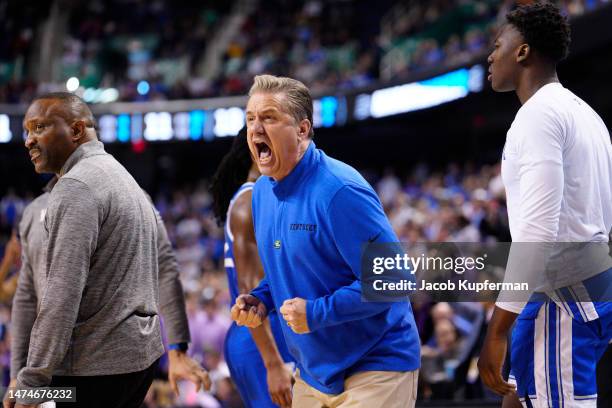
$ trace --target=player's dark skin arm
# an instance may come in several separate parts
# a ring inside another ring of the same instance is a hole
[[[514,392],[503,397],[502,406],[501,408],[523,408],[523,406],[519,399],[517,394]]]
[[[238,197],[232,208],[230,216],[230,225],[234,236],[233,249],[238,284],[240,293],[248,293],[258,285],[264,274],[262,265],[258,255],[252,219],[251,201],[252,193],[248,191]],[[290,407],[292,402],[291,389],[291,374],[285,367],[271,332],[269,321],[267,319],[258,327],[249,329],[253,339],[265,364],[270,395],[273,402],[282,407]]]
[[[5,302],[9,302],[12,298],[16,289],[18,276],[16,275],[5,281],[5,279],[11,269],[18,261],[20,254],[20,246],[14,232],[5,248],[5,253],[3,258],[0,262],[0,301]]]
[[[500,308],[496,306],[492,317],[489,323],[482,351],[479,358],[478,365],[481,378],[485,385],[498,394],[506,396],[515,393],[515,387],[502,379],[502,368],[507,350],[507,343],[508,335],[512,326],[518,315]]]

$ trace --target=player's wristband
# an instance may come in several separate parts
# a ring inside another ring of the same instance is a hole
[[[178,343],[170,344],[168,347],[169,350],[176,350],[186,352],[188,349],[188,343],[187,343],[181,342],[183,343]]]

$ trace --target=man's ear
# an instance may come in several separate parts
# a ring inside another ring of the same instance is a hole
[[[531,50],[529,45],[527,44],[522,44],[518,49],[516,57],[516,62],[519,63],[524,62],[530,55]]]
[[[72,134],[71,138],[73,142],[73,143],[77,143],[86,136],[86,126],[83,120],[76,120],[71,126]]]
[[[306,139],[309,138],[310,132],[312,126],[311,122],[307,119],[303,119],[299,124],[298,131],[298,136],[301,142],[302,141]]]

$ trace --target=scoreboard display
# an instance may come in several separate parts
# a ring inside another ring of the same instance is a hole
[[[241,98],[242,104],[235,104],[236,98],[216,98],[212,104],[210,100],[179,101],[181,109],[177,109],[177,101],[142,103],[93,104],[93,110],[98,122],[100,139],[105,143],[137,143],[143,140],[149,142],[188,141],[210,141],[216,138],[235,136],[245,124],[245,108],[246,98]],[[463,68],[420,81],[392,86],[354,94],[344,94],[323,96],[313,101],[313,124],[315,128],[341,126],[349,122],[380,118],[409,112],[427,108],[462,98],[473,92],[480,92],[483,88],[485,78],[483,66],[479,64],[468,68]],[[23,114],[3,113],[0,109],[0,143],[22,142],[25,136],[22,126]],[[206,109],[201,107],[222,105],[216,108]],[[228,106],[222,106],[225,100],[229,100]]]

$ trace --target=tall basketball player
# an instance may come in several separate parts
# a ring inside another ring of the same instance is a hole
[[[513,242],[530,243],[526,248],[545,248],[547,243],[607,243],[612,225],[612,148],[607,128],[596,112],[585,102],[559,83],[555,65],[567,56],[570,39],[569,25],[556,6],[549,3],[536,3],[518,8],[507,15],[507,24],[501,29],[489,58],[489,79],[495,92],[515,91],[522,105],[507,135],[502,162],[502,176],[506,189],[510,226]],[[501,367],[507,347],[506,336],[518,316],[512,335],[510,382],[515,382],[518,396],[525,407],[595,407],[597,402],[596,365],[612,338],[612,303],[587,301],[583,302],[562,301],[555,294],[574,293],[575,286],[588,289],[595,280],[598,286],[610,286],[612,271],[607,260],[592,276],[582,276],[572,285],[547,291],[544,300],[533,302],[497,302],[479,362],[481,376],[486,385],[499,394],[508,395],[513,393],[515,387],[501,378]]]
[[[242,130],[236,138],[229,153],[224,157],[215,175],[212,187],[215,214],[218,220],[225,223],[225,265],[233,305],[240,293],[248,293],[257,286],[263,277],[263,268],[259,259],[254,233],[251,208],[251,198],[254,182],[259,176],[259,172],[252,161],[246,138],[246,130]],[[292,361],[285,344],[277,314],[270,314],[269,323],[254,329],[232,325],[226,337],[225,356],[233,379],[246,406],[261,408],[280,406],[284,407],[291,406],[291,371],[287,368],[286,363]]]

